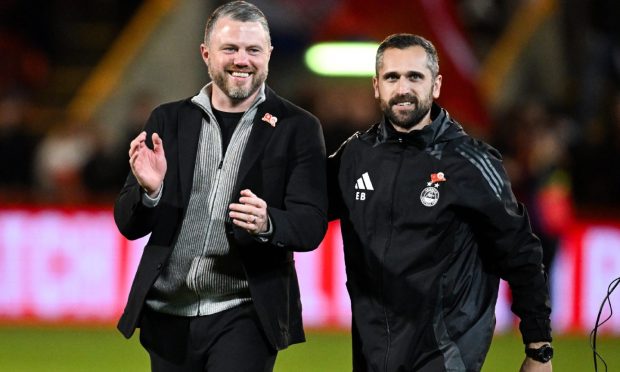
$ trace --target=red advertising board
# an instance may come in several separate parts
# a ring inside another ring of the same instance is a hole
[[[119,234],[114,223],[111,210],[89,209],[0,209],[0,323],[30,322],[47,323],[114,324],[122,311],[145,240],[128,241]],[[562,245],[551,273],[554,331],[587,333],[591,330],[610,282],[620,275],[620,223],[611,221],[597,222],[580,221],[563,239]],[[341,241],[338,223],[334,221],[320,247],[316,251],[295,254],[301,288],[305,322],[308,327],[349,327],[350,317],[349,302],[345,287],[345,273]],[[510,312],[509,290],[503,282],[496,311],[498,331],[513,329],[516,323]],[[613,316],[600,331],[620,334],[620,316]],[[620,293],[613,293],[610,299],[613,308],[620,309]],[[606,305],[603,318],[611,313]]]

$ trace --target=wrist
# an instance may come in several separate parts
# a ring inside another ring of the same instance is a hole
[[[547,341],[543,341],[539,342],[535,342],[529,343],[526,345],[526,348],[532,348],[536,349],[541,347],[544,345],[550,345],[551,343]]]
[[[146,187],[142,187],[142,191],[149,197],[153,199],[157,198],[161,191],[163,186],[163,182],[159,184],[159,186],[153,189],[148,188]]]
[[[537,342],[533,343],[526,344],[525,352],[528,357],[538,362],[543,363],[547,363],[553,358],[553,354],[554,350],[549,342]]]

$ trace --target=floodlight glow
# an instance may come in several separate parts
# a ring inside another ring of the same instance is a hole
[[[305,62],[308,68],[316,74],[328,76],[370,77],[375,75],[375,55],[379,44],[370,42],[327,42],[316,44],[310,47],[305,54]]]

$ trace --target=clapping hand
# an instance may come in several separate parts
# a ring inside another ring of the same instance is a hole
[[[140,185],[148,195],[153,196],[159,189],[162,183],[167,170],[167,164],[164,151],[163,142],[157,133],[152,134],[153,149],[151,150],[145,143],[147,134],[144,130],[130,143],[129,156],[129,161],[132,172]]]

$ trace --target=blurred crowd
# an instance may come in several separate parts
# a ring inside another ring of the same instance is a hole
[[[615,164],[620,158],[620,22],[620,2],[613,0],[566,0],[559,11],[563,58],[556,61],[542,60],[548,65],[566,73],[560,87],[550,92],[540,71],[530,74],[542,80],[528,85],[504,107],[489,110],[491,124],[482,136],[501,151],[516,194],[528,207],[536,231],[552,248],[557,238],[576,215],[618,218],[620,209],[620,168]],[[0,204],[39,204],[58,203],[110,205],[123,183],[128,171],[127,152],[130,139],[136,135],[157,103],[155,95],[144,91],[137,94],[121,130],[111,139],[99,131],[106,123],[83,122],[68,115],[57,123],[43,127],[37,123],[36,95],[39,89],[46,83],[50,54],[29,35],[7,25],[4,20],[0,32],[0,112]],[[292,99],[318,116],[323,124],[328,152],[333,152],[354,130],[363,130],[379,119],[369,79],[325,80],[312,85],[307,82]],[[510,18],[515,2],[459,0],[460,13],[476,54],[482,59]],[[530,55],[545,58],[544,49]]]
[[[57,124],[50,126],[43,134],[29,121],[35,109],[27,94],[19,91],[10,91],[0,95],[0,154],[3,160],[0,164],[0,204],[105,204],[110,205],[119,191],[129,171],[128,154],[129,143],[140,131],[156,103],[150,94],[141,94],[136,96],[120,132],[112,139],[102,131],[102,127],[97,123],[81,121],[68,115]]]
[[[0,154],[0,206],[55,204],[110,204],[123,182],[129,169],[126,158],[129,137],[142,127],[153,106],[150,95],[146,94],[136,98],[121,130],[112,138],[102,130],[101,125],[74,117],[65,109],[56,105],[60,97],[44,97],[54,90],[48,88],[52,82],[52,69],[62,67],[62,61],[76,57],[62,54],[66,44],[74,43],[79,36],[68,19],[84,22],[85,7],[91,14],[101,11],[102,3],[94,2],[85,5],[71,0],[41,1],[2,0],[0,4]],[[118,12],[117,18],[123,19],[137,6],[138,0],[117,3],[111,13]],[[94,33],[103,31],[95,29]]]

